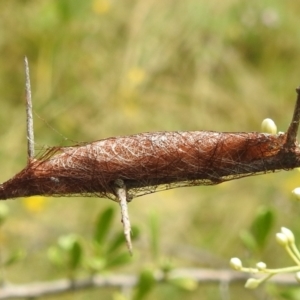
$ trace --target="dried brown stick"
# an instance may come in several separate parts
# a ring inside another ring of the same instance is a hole
[[[296,90],[297,94],[297,98],[293,115],[292,120],[288,129],[287,134],[286,146],[287,148],[291,148],[295,146],[299,125],[300,115],[300,88],[299,86]]]
[[[121,211],[121,220],[123,225],[125,238],[126,240],[127,246],[130,253],[132,256],[132,250],[131,233],[131,229],[130,220],[128,212],[128,207],[127,203],[128,201],[129,203],[127,194],[126,187],[123,180],[119,179],[116,179],[114,183],[115,187],[114,187],[116,195],[120,205]]]
[[[26,109],[27,123],[26,121],[27,127],[27,136],[28,156],[28,162],[29,164],[30,160],[34,158],[34,135],[33,122],[32,105],[31,90],[30,77],[28,60],[26,56],[25,56],[24,60],[25,68],[25,76],[26,80],[25,84],[26,100]]]

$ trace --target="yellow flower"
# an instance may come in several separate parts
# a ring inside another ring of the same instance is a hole
[[[127,77],[130,83],[135,86],[140,84],[145,80],[146,74],[144,70],[140,68],[136,67],[131,69],[130,69],[127,74]]]
[[[35,213],[41,212],[45,208],[47,200],[47,198],[42,196],[33,196],[31,197],[23,198],[22,201],[23,204],[28,211]]]
[[[101,15],[107,13],[111,9],[111,5],[110,1],[106,0],[94,0],[92,6],[93,11],[97,14]]]

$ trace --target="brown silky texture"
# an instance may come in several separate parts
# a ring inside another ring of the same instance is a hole
[[[287,150],[284,146],[286,139],[286,134],[272,135],[254,132],[248,133],[225,133],[206,131],[195,131],[193,132],[168,132],[144,133],[130,136],[109,138],[88,144],[82,144],[69,147],[56,147],[50,148],[39,158],[32,160],[22,171],[0,186],[0,199],[4,199],[35,195],[61,196],[76,195],[94,195],[114,199],[114,181],[121,178],[124,182],[130,197],[136,197],[159,190],[187,186],[218,184],[224,181],[276,170],[293,168],[299,166],[299,161],[294,153],[296,148]]]

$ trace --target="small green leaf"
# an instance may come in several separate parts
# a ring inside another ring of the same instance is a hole
[[[88,259],[87,264],[88,268],[94,272],[99,272],[105,269],[106,264],[106,260],[97,257],[93,257]]]
[[[160,263],[160,268],[165,275],[167,275],[174,267],[173,263],[171,261],[169,257],[168,259],[161,260],[163,261]]]
[[[170,279],[169,282],[173,285],[177,287],[186,291],[194,291],[197,289],[198,285],[197,281],[191,278],[176,278],[174,279]]]
[[[113,254],[118,250],[121,248],[127,247],[126,246],[126,242],[123,231],[119,231],[113,238],[111,242],[109,242],[107,253],[107,255],[109,255]],[[136,240],[139,236],[140,232],[137,226],[132,226],[131,231],[131,237],[132,241]]]
[[[274,214],[270,209],[266,207],[261,207],[263,208],[260,208],[252,224],[251,228],[251,232],[260,250],[264,248],[267,238],[269,235],[271,231],[274,221]]]
[[[49,248],[48,253],[48,257],[54,264],[59,265],[64,265],[71,269],[76,269],[79,265],[81,261],[82,257],[82,253],[83,251],[78,236],[74,234],[68,234],[70,235],[66,235],[59,237],[57,244],[57,247],[53,247]]]
[[[122,245],[126,245],[125,239],[123,231],[121,231],[115,235],[113,239],[110,243],[107,251],[108,255],[110,255],[117,251]]]
[[[122,265],[126,264],[132,261],[132,258],[128,252],[127,251],[113,256],[109,258],[108,259],[106,263],[106,269],[117,267],[121,266]]]
[[[60,236],[57,243],[60,248],[65,251],[70,251],[72,248],[75,242],[77,241],[78,237],[74,234],[70,234],[66,235]]]
[[[70,252],[70,266],[72,269],[76,269],[79,265],[81,261],[82,257],[82,248],[78,240],[74,241],[74,242]]]
[[[243,243],[249,250],[253,251],[257,251],[258,249],[258,247],[255,239],[250,231],[246,230],[242,230],[239,235],[240,238]]]
[[[145,296],[152,290],[155,285],[155,278],[152,270],[148,269],[144,269],[140,274],[138,283],[136,287],[136,293],[133,299],[135,300],[139,300],[144,299]]]
[[[99,214],[96,224],[94,239],[99,245],[103,244],[104,241],[110,229],[111,221],[112,223],[114,213],[114,209],[111,207],[109,207],[103,212]]]
[[[62,250],[55,246],[53,246],[49,248],[47,252],[47,256],[51,263],[53,263],[55,265],[60,266],[62,265],[64,260]]]

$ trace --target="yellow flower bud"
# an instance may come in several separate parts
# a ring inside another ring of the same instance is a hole
[[[290,229],[283,227],[281,229],[281,233],[283,233],[287,238],[290,243],[294,243],[295,242],[295,238],[293,233]]]
[[[262,271],[266,269],[267,265],[263,262],[258,262],[256,265],[257,269],[260,271]]]
[[[251,279],[248,279],[245,285],[245,288],[252,289],[254,289],[258,287],[260,283],[260,281],[256,279],[252,278],[249,278]]]
[[[230,266],[235,270],[241,270],[242,268],[242,263],[240,259],[235,257],[236,258],[231,258],[230,262]]]
[[[287,246],[288,244],[288,239],[285,234],[281,233],[277,233],[276,235],[276,239],[279,244],[283,246]]]
[[[298,201],[300,201],[300,187],[295,188],[292,192],[293,196],[294,194],[294,199]]]
[[[277,127],[275,123],[272,119],[268,118],[267,118],[265,119],[264,119],[261,125],[262,131],[266,133],[275,134],[277,133]]]

